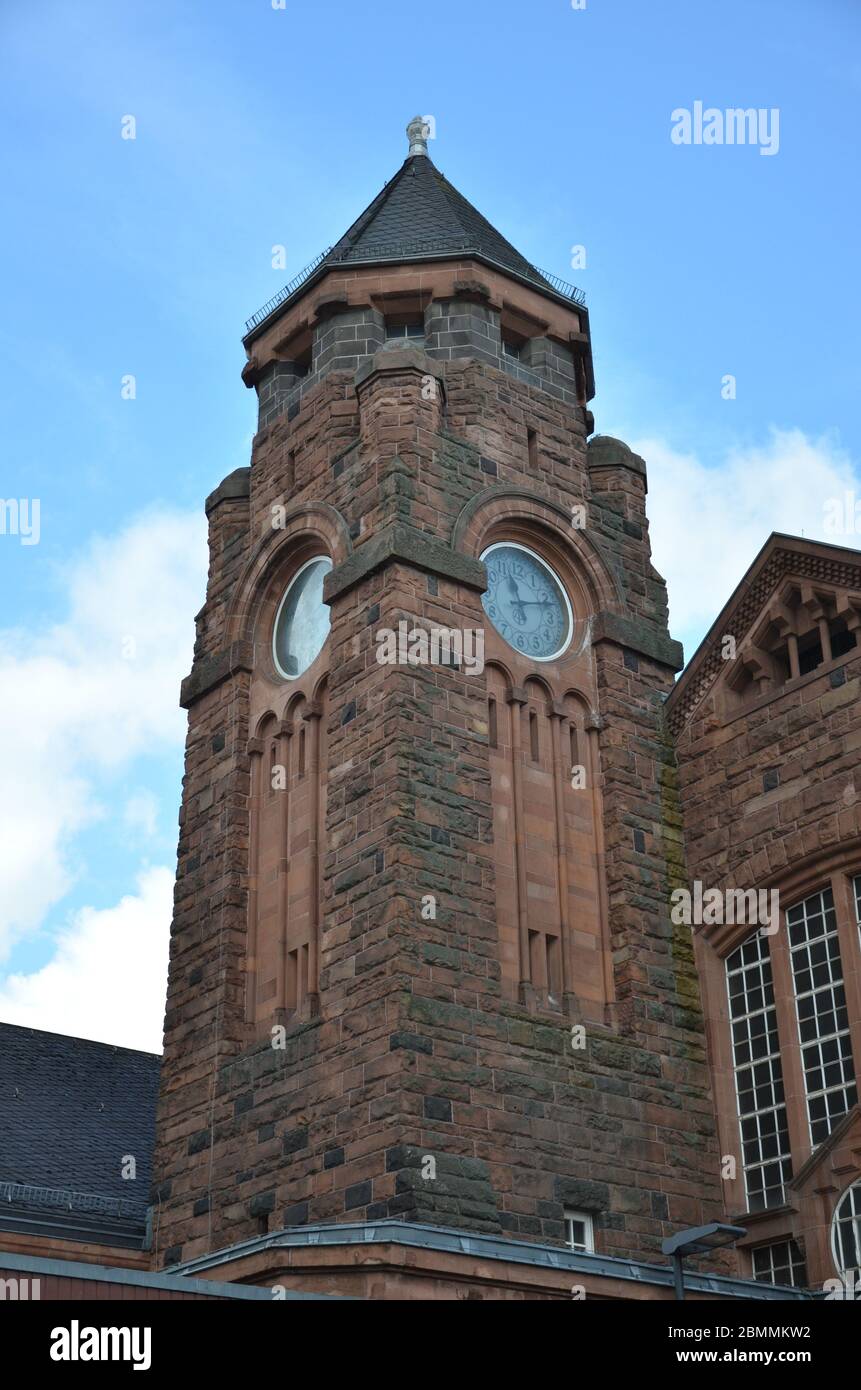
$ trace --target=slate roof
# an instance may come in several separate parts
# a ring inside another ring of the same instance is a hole
[[[246,323],[246,343],[274,311],[295,300],[330,269],[347,264],[368,265],[470,255],[499,268],[558,300],[583,302],[582,293],[537,269],[448,181],[426,153],[409,154],[398,171],[337,243],[308,267]]]
[[[21,1224],[25,1213],[55,1213],[60,1226],[68,1226],[76,1214],[86,1213],[86,1225],[103,1225],[106,1232],[143,1229],[150,1193],[160,1056],[0,1022],[0,1225]],[[135,1156],[136,1180],[122,1179],[122,1156]]]
[[[408,156],[399,170],[323,260],[322,265],[372,261],[392,256],[401,257],[405,248],[411,247],[435,255],[457,254],[467,250],[482,254],[511,272],[530,279],[544,280],[531,265],[447,179],[436,167],[427,154]]]

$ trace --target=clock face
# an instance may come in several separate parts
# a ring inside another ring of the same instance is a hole
[[[517,544],[504,542],[491,546],[481,557],[487,567],[488,589],[481,598],[484,609],[496,629],[512,647],[536,660],[548,661],[560,656],[570,642],[573,630],[573,619],[569,599],[561,582],[549,566],[533,552]]]
[[[306,562],[295,575],[281,600],[275,622],[273,641],[273,654],[276,668],[284,678],[293,679],[300,675],[312,664],[325,643],[330,628],[330,612],[322,597],[324,576],[332,569],[332,561],[327,556],[319,556]]]

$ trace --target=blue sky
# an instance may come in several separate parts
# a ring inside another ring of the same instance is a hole
[[[39,544],[0,534],[0,701],[6,744],[0,851],[0,1018],[158,1048],[185,722],[175,703],[206,581],[202,500],[226,473],[248,461],[255,401],[240,381],[244,319],[345,230],[406,155],[405,124],[416,113],[434,117],[433,159],[447,175],[534,263],[585,288],[592,316],[598,430],[623,437],[647,457],[655,559],[669,580],[673,631],[691,650],[772,528],[821,535],[825,502],[838,491],[860,487],[858,107],[861,102],[861,7],[856,0],[590,0],[578,11],[566,0],[440,0],[432,6],[257,0],[44,3],[4,0],[1,11],[4,217],[0,221],[5,310],[0,328],[3,447],[0,497],[40,499]],[[694,105],[778,109],[779,147],[673,144],[672,111]],[[273,245],[286,246],[287,270],[272,269]],[[586,267],[571,268],[572,246],[586,247]],[[135,376],[135,399],[122,399],[122,377]],[[120,138],[126,115],[135,116],[136,139]],[[736,377],[735,399],[721,395],[726,373]]]

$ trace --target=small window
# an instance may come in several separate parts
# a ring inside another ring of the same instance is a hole
[[[752,1252],[752,1266],[754,1279],[758,1282],[763,1282],[781,1286],[801,1288],[807,1286],[807,1276],[804,1258],[795,1240],[786,1240],[755,1248]]]
[[[304,724],[300,731],[299,740],[298,771],[298,775],[301,779],[305,776],[306,766],[306,732]]]
[[[504,356],[512,359],[519,360],[528,339],[521,334],[503,325],[501,329],[501,337],[502,351]]]
[[[590,1213],[569,1210],[564,1213],[565,1235],[565,1241],[568,1248],[580,1253],[594,1253],[594,1239],[593,1218]]]
[[[857,644],[857,635],[855,631],[850,631],[842,618],[837,618],[829,622],[829,631],[832,655],[832,659],[837,659],[854,650]]]
[[[297,355],[293,360],[293,366],[297,376],[303,377],[308,375],[311,371],[312,367],[312,347],[309,345],[305,351]]]
[[[394,316],[385,320],[386,342],[403,342],[407,340],[423,340],[425,336],[425,331],[423,318],[399,316]]]
[[[532,472],[537,471],[538,465],[538,439],[536,431],[530,428],[527,431],[527,440],[529,467]]]
[[[497,703],[495,697],[489,697],[488,704],[488,713],[489,743],[492,748],[498,747],[498,734]]]
[[[529,718],[530,754],[532,761],[536,763],[540,761],[539,729],[537,716],[534,711],[530,711]]]
[[[816,669],[823,661],[823,654],[821,640],[818,630],[812,630],[799,639],[798,645],[799,659],[799,671],[802,676],[807,674]]]

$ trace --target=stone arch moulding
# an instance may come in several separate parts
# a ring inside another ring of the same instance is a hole
[[[265,1034],[272,1024],[308,1020],[318,1009],[322,886],[320,849],[325,842],[328,752],[328,690],[326,673],[315,681],[313,700],[302,689],[292,691],[286,702],[282,720],[269,707],[254,724],[255,737],[250,740],[249,864],[246,963],[246,1023],[251,1037]]]
[[[749,863],[742,864],[731,874],[732,884],[721,880],[707,886],[722,889],[729,887],[745,892],[752,890],[778,891],[781,914],[840,875],[848,879],[861,874],[861,791],[853,801],[857,833],[843,840],[839,844],[826,846],[790,862],[768,875],[757,876]],[[735,951],[755,929],[747,923],[735,923],[700,926],[698,933],[721,960]]]
[[[253,741],[260,740],[264,735],[265,730],[271,721],[277,721],[277,716],[273,710],[267,708],[259,717],[256,721],[252,738]]]
[[[593,613],[606,609],[624,612],[624,595],[598,544],[589,536],[588,527],[579,529],[572,525],[571,516],[562,505],[531,490],[502,485],[487,487],[464,505],[452,528],[451,545],[456,550],[478,556],[503,528],[530,529],[537,535],[542,532],[552,544],[561,548],[569,567],[577,570],[587,592]]]
[[[227,621],[227,642],[246,640],[253,641],[260,597],[298,555],[306,551],[310,555],[315,547],[328,554],[334,567],[343,562],[354,551],[346,520],[336,508],[323,503],[303,503],[286,510],[281,524],[267,528],[238,580],[230,606]]]

